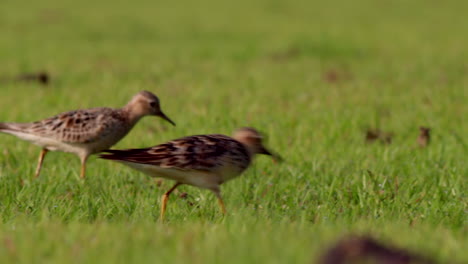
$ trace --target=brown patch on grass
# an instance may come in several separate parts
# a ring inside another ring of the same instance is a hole
[[[344,70],[334,69],[330,69],[326,71],[325,71],[322,76],[323,81],[329,83],[336,83],[344,81],[348,81],[348,80],[352,79],[351,74],[348,72]]]
[[[431,129],[427,127],[421,126],[419,127],[420,133],[418,137],[417,142],[420,148],[421,146],[422,148],[427,147],[430,142],[430,131]]]
[[[192,197],[186,192],[181,192],[179,191],[178,197],[184,200],[186,200],[187,204],[191,207],[195,205],[195,201],[193,201]],[[177,189],[176,191],[178,191]]]
[[[320,264],[352,264],[363,263],[386,264],[430,264],[435,262],[407,250],[386,245],[368,236],[350,236],[339,241],[325,252],[318,262]]]
[[[47,72],[43,71],[42,72],[32,73],[28,73],[22,74],[16,77],[17,82],[18,81],[29,82],[37,82],[40,84],[45,86],[49,84],[50,82],[50,76]]]
[[[379,141],[383,144],[391,144],[394,134],[391,132],[384,132],[378,129],[369,129],[366,131],[365,140],[368,143],[372,143],[376,141]]]
[[[161,187],[163,183],[163,179],[153,179],[155,184],[157,187]]]

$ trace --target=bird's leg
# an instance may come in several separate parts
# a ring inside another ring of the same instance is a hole
[[[86,162],[88,158],[88,155],[85,155],[80,157],[81,163],[80,178],[83,179],[85,178],[86,166]]]
[[[163,221],[165,212],[166,211],[166,207],[169,196],[181,183],[177,182],[174,186],[165,193],[162,196],[162,200],[160,216],[160,220]]]
[[[222,213],[224,214],[222,215],[226,215],[227,213],[224,202],[221,195],[221,191],[220,191],[219,187],[216,188],[211,190],[215,193],[215,194],[218,200],[218,203]]]
[[[39,177],[43,162],[45,157],[48,152],[49,151],[45,148],[44,147],[41,151],[39,158],[37,167],[35,173],[35,178]]]

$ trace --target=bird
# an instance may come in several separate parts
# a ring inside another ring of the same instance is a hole
[[[159,98],[149,91],[140,91],[123,107],[119,109],[103,107],[77,110],[65,112],[43,120],[29,123],[16,123],[0,122],[0,132],[7,133],[42,147],[35,173],[35,178],[39,177],[43,162],[46,155],[49,151],[59,151],[73,153],[79,157],[81,162],[80,178],[85,179],[86,163],[89,156],[109,148],[125,137],[137,122],[143,117],[149,115],[158,116],[175,126],[175,123],[167,116],[161,110]]]
[[[222,214],[227,213],[221,194],[220,185],[239,176],[249,167],[255,154],[262,154],[272,156],[274,160],[281,161],[282,157],[268,150],[263,144],[263,136],[254,128],[246,127],[235,130],[233,137],[219,134],[197,135],[184,137],[151,147],[137,149],[115,150],[107,150],[98,157],[105,159],[120,162],[132,168],[140,171],[152,177],[158,177],[173,180],[176,184],[162,195],[161,202],[160,219],[163,220],[169,195],[179,186],[185,184],[212,191],[216,195]]]
[[[417,140],[418,145],[423,148],[424,147],[426,147],[430,142],[430,128],[422,126],[419,127],[420,133]]]

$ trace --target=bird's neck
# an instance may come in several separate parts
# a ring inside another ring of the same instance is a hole
[[[255,149],[253,148],[249,145],[241,142],[241,143],[244,147],[248,156],[249,156],[249,159],[252,160],[256,153]]]
[[[129,104],[119,110],[123,111],[122,112],[123,116],[124,116],[127,118],[128,122],[131,126],[132,128],[145,114],[139,108]]]

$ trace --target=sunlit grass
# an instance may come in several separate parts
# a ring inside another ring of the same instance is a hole
[[[186,135],[209,133],[229,133],[238,126],[253,126],[268,135],[268,145],[286,159],[284,164],[275,164],[266,157],[259,157],[245,174],[222,187],[229,215],[222,217],[211,192],[184,185],[169,200],[165,223],[159,223],[159,198],[173,183],[160,183],[119,164],[93,158],[88,162],[88,179],[79,181],[79,159],[70,154],[52,153],[47,156],[41,177],[36,180],[32,178],[40,148],[7,135],[0,135],[0,245],[0,262],[30,263],[34,262],[139,263],[310,263],[330,244],[341,236],[353,232],[371,234],[387,242],[416,251],[445,263],[468,261],[466,178],[468,150],[467,131],[468,41],[463,1],[436,2],[432,1],[352,2],[269,1],[221,3],[217,1],[189,3],[113,3],[108,2],[77,3],[49,0],[28,3],[6,2],[0,10],[0,87],[0,121],[32,122],[71,109],[99,106],[121,107],[139,90],[150,90],[160,97],[164,111],[178,124],[172,128],[158,118],[145,117],[116,148],[145,147]],[[52,81],[50,86],[11,81],[17,74],[45,70],[51,74]],[[364,137],[367,128],[377,128],[394,133],[392,144],[365,144]],[[432,127],[432,143],[422,150],[415,145],[419,125]]]

